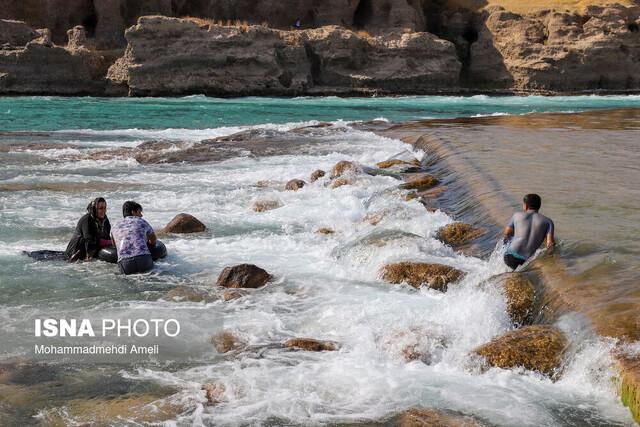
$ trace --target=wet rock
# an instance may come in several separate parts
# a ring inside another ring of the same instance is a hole
[[[72,400],[65,404],[69,416],[79,423],[78,425],[95,425],[100,426],[113,425],[114,420],[134,420],[138,423],[158,423],[174,419],[186,409],[167,400],[162,398],[166,396],[139,394],[129,394],[110,399],[104,398],[100,399]],[[65,423],[52,425],[69,425]]]
[[[412,161],[407,161],[399,159],[391,159],[389,160],[381,161],[376,164],[377,167],[383,169],[391,168],[395,166],[403,166],[416,167],[420,166],[420,162],[417,159]]]
[[[419,197],[417,192],[415,191],[411,191],[406,194],[405,193],[404,200],[406,201],[410,201],[418,198]]]
[[[517,330],[511,331],[475,349],[474,353],[483,357],[488,365],[508,369],[518,367],[522,367],[528,370],[536,371],[549,376],[553,376],[557,374],[561,366],[563,354],[567,346],[567,341],[562,332],[553,326],[545,325],[524,326]]]
[[[436,238],[445,244],[453,247],[465,244],[485,234],[486,230],[476,228],[469,224],[458,222],[449,224],[439,229],[436,234]]]
[[[317,352],[322,351],[334,351],[338,349],[337,343],[329,341],[322,341],[313,339],[303,338],[292,338],[294,339],[289,339],[283,343],[283,346],[287,348],[292,348],[298,350],[313,351]]]
[[[388,282],[395,284],[406,283],[416,288],[425,285],[435,290],[446,291],[448,284],[453,283],[461,279],[465,273],[452,267],[445,265],[433,263],[409,262],[400,262],[386,265],[383,269],[383,279]]]
[[[198,302],[210,302],[214,300],[214,299],[209,293],[204,290],[196,288],[192,286],[178,286],[165,293],[162,299],[168,301],[183,302],[181,301]]]
[[[382,348],[394,357],[402,359],[408,362],[415,361],[420,361],[426,364],[430,364],[440,359],[448,344],[446,337],[436,331],[425,328],[421,326],[414,326],[406,329],[392,331],[389,335],[380,339],[379,344]]]
[[[263,269],[252,264],[242,264],[231,267],[226,267],[219,276],[217,282],[217,286],[228,288],[258,288],[264,286],[272,277],[268,272]]]
[[[333,234],[336,232],[333,229],[325,227],[322,227],[315,231],[316,232],[314,233],[326,235]]]
[[[503,287],[507,303],[507,309],[511,319],[515,324],[520,325],[526,324],[531,319],[533,312],[535,300],[535,293],[533,284],[527,278],[523,273],[507,273],[503,283]]]
[[[400,185],[400,188],[409,190],[414,189],[418,189],[422,190],[427,189],[433,187],[439,183],[437,179],[431,175],[427,173],[419,173],[415,174],[410,174],[405,177],[405,183]]]
[[[640,355],[636,354],[630,354],[626,352],[618,352],[615,356],[616,366],[618,370],[618,376],[617,381],[620,397],[624,405],[629,408],[636,423],[640,423]]]
[[[226,353],[244,348],[246,344],[242,339],[235,335],[232,331],[228,330],[223,330],[213,335],[210,339],[211,344],[213,344],[216,350],[220,353]]]
[[[348,174],[352,174],[356,173],[361,169],[354,163],[346,160],[342,160],[334,165],[331,171],[330,178],[336,178],[348,173]]]
[[[298,179],[291,179],[293,180],[288,181],[285,186],[285,190],[292,191],[296,191],[304,187],[306,183],[302,180]]]
[[[481,427],[484,426],[473,418],[468,416],[448,414],[444,412],[431,409],[423,409],[413,408],[399,415],[392,421],[392,425],[396,427]]]
[[[215,383],[209,383],[203,384],[202,388],[205,392],[205,395],[209,404],[214,405],[224,401],[224,397],[225,387],[222,383],[217,382]]]
[[[325,171],[319,169],[315,171],[310,175],[310,182],[314,182],[320,178],[325,176]]]
[[[368,214],[364,217],[363,221],[369,223],[369,224],[374,226],[380,223],[386,216],[388,212],[385,210]]]
[[[181,234],[202,232],[206,230],[206,226],[196,218],[189,214],[184,213],[180,213],[173,218],[164,228],[162,231],[165,233],[172,233]]]
[[[243,297],[243,294],[237,291],[231,290],[229,290],[222,293],[222,299],[225,301],[231,301]]]
[[[252,209],[256,212],[263,212],[271,210],[277,209],[283,206],[283,205],[280,201],[276,200],[265,200],[261,201],[257,201],[253,204]]]
[[[337,178],[331,180],[329,186],[332,190],[333,189],[346,185],[351,185],[351,181],[347,179],[343,178]]]

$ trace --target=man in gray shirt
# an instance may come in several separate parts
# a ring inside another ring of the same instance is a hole
[[[527,194],[523,200],[523,212],[518,212],[513,215],[508,225],[504,230],[505,242],[509,242],[504,258],[505,264],[514,270],[521,265],[535,253],[545,239],[547,248],[553,247],[554,241],[554,225],[552,220],[543,215],[538,212],[541,206],[541,199],[539,195],[535,194]]]

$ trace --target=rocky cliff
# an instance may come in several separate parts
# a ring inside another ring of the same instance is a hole
[[[180,95],[198,93],[229,96],[238,95],[365,94],[468,92],[509,93],[544,93],[640,90],[640,6],[589,6],[579,12],[540,10],[519,14],[494,6],[479,8],[480,0],[336,0],[318,1],[230,0],[26,0],[19,2],[0,0],[0,41],[0,93],[81,94]],[[291,25],[300,17],[303,29],[293,30]],[[189,15],[185,20],[171,17]]]

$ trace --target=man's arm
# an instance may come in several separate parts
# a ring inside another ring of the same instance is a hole
[[[506,245],[514,234],[514,221],[513,216],[510,220],[509,224],[504,228],[503,233],[503,241]]]
[[[546,240],[546,248],[550,248],[554,246],[554,226],[553,222],[549,219],[548,231],[547,229]]]
[[[155,247],[157,240],[157,238],[154,232],[152,230],[148,235],[148,245],[151,247]]]

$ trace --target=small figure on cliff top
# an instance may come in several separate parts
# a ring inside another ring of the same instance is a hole
[[[546,237],[546,247],[551,248],[554,244],[554,224],[552,220],[538,212],[541,206],[541,197],[536,194],[527,194],[523,200],[523,212],[516,212],[512,217],[508,225],[504,230],[505,243],[509,243],[504,258],[505,264],[514,270],[521,265],[534,254]]]
[[[294,26],[295,29],[300,29],[301,27],[301,20],[298,16],[295,21]]]

